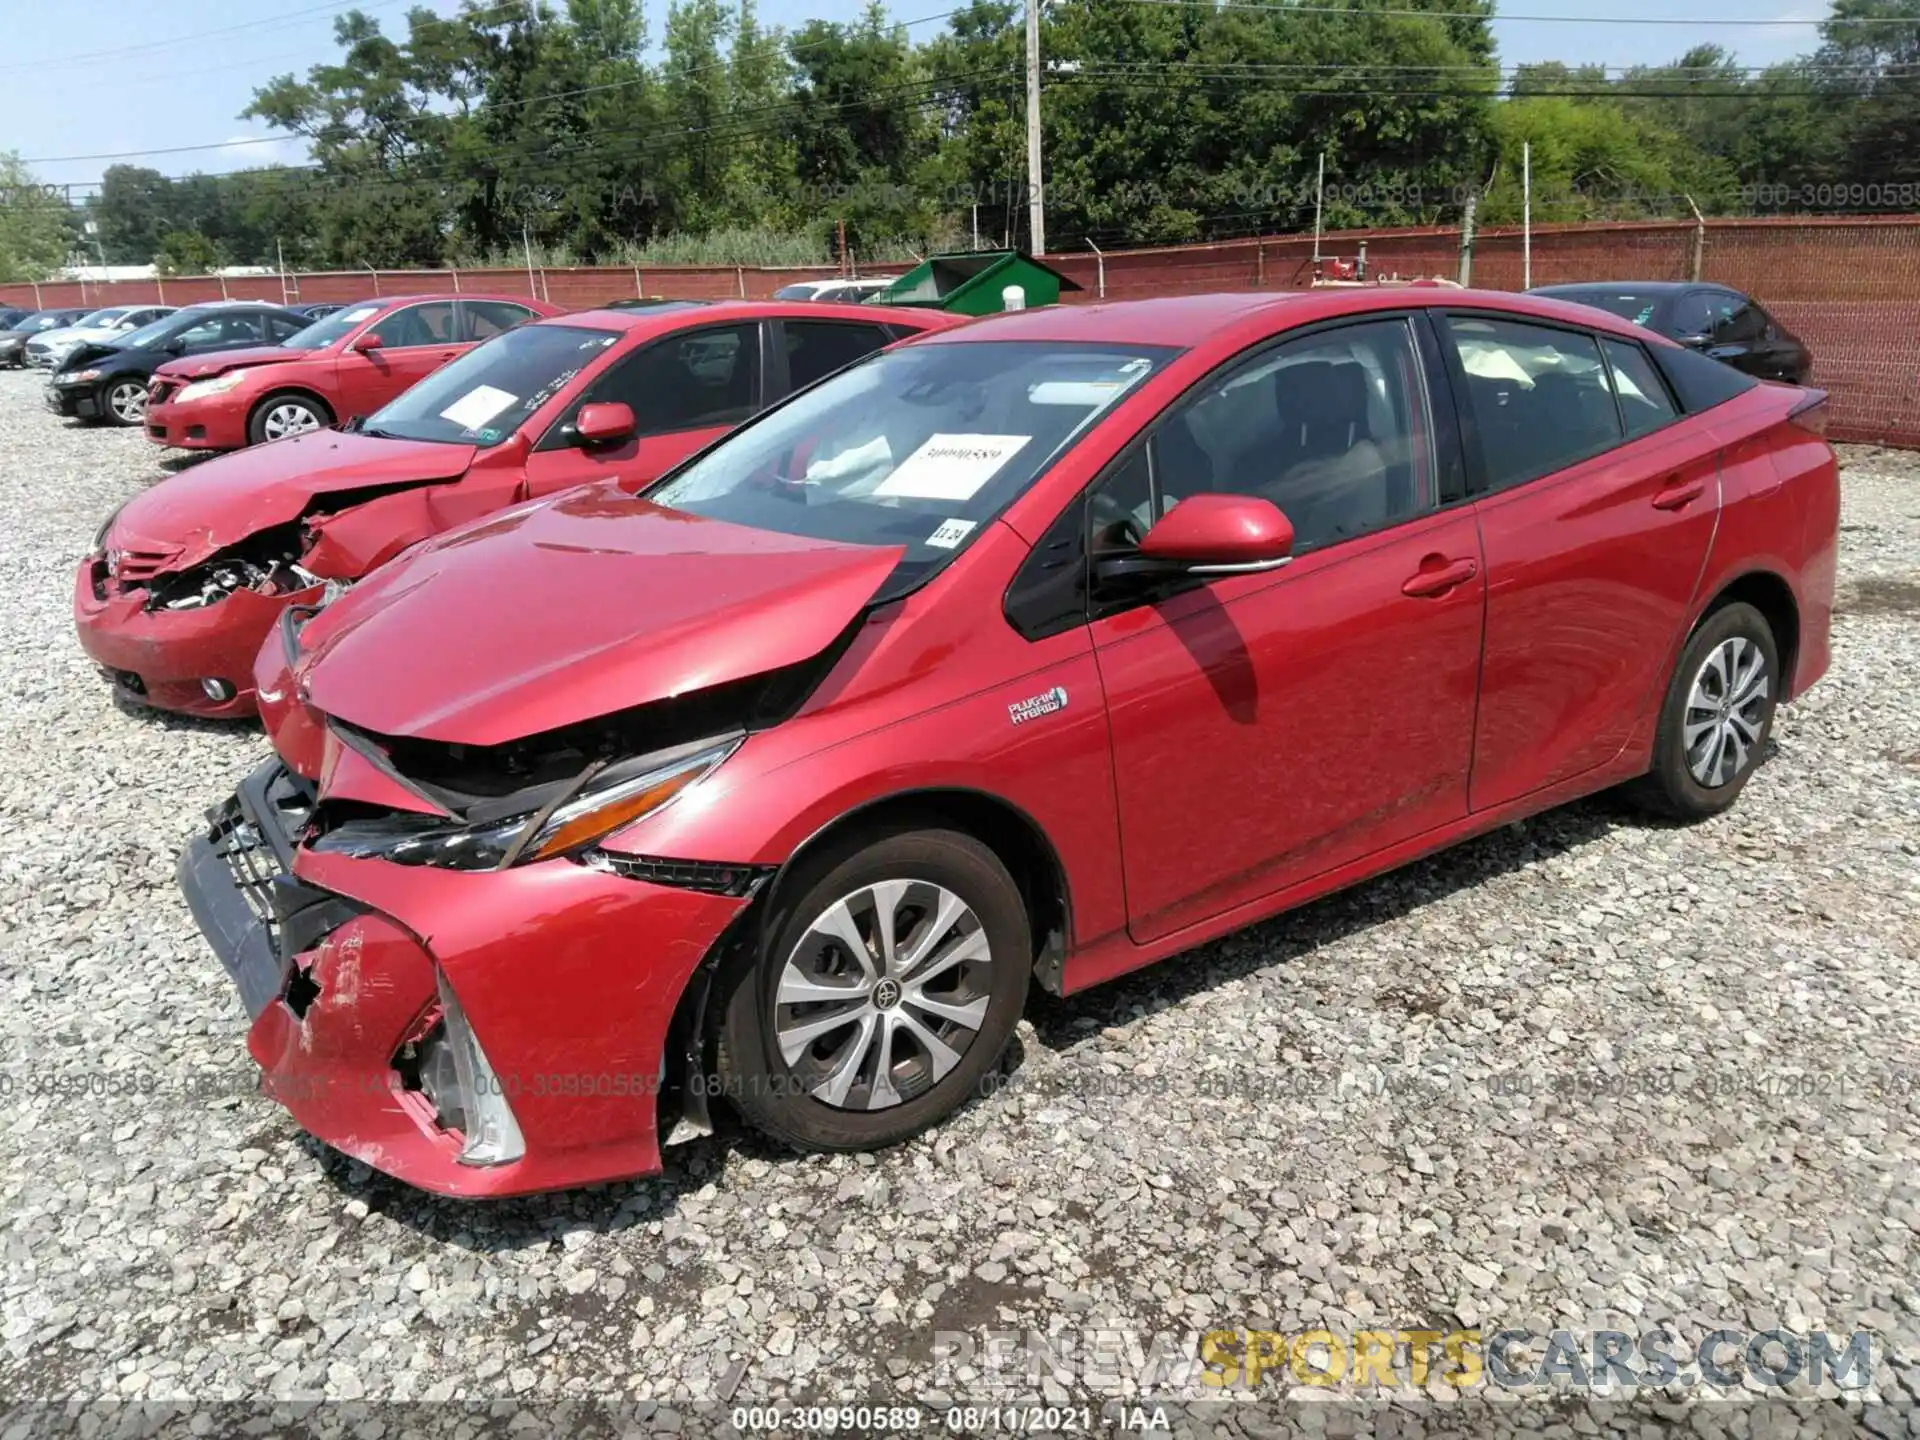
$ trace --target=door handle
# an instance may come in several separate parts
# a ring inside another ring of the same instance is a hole
[[[1695,478],[1690,480],[1670,482],[1656,493],[1651,502],[1655,508],[1668,511],[1682,509],[1703,495],[1707,487],[1705,478]]]
[[[1477,562],[1470,558],[1448,561],[1437,555],[1430,555],[1422,563],[1421,569],[1403,583],[1402,593],[1411,597],[1430,597],[1439,595],[1472,578],[1477,572]]]

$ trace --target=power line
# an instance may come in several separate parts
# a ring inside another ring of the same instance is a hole
[[[534,96],[485,103],[473,113],[478,116],[582,96],[653,84],[670,84],[690,76],[730,68],[731,58],[684,70],[654,70],[627,79]],[[54,164],[139,158],[230,149],[306,137],[296,134],[288,136],[250,137],[202,144],[94,154],[28,158],[21,163],[29,165]],[[905,30],[949,18],[959,10],[952,9],[898,23]],[[787,48],[790,54],[836,43],[838,36],[810,42],[791,42]],[[477,13],[487,15],[520,8],[518,0],[512,4]]]
[[[1787,19],[1682,17],[1634,17],[1615,15],[1542,15],[1432,9],[1385,8],[1297,3],[1261,3],[1257,0],[1114,0],[1118,3],[1261,12],[1279,15],[1332,15],[1352,18],[1375,17],[1478,20],[1508,22],[1728,27],[1834,26],[1841,28],[1882,25],[1915,25],[1914,19],[1901,17]]]
[[[482,174],[486,167],[534,166],[568,158],[588,158],[597,163],[634,162],[685,149],[690,139],[718,142],[781,134],[796,120],[825,119],[885,102],[919,106],[938,100],[954,87],[985,79],[1006,78],[1009,73],[993,66],[982,69],[870,88],[859,100],[822,105],[816,92],[800,92],[778,101],[733,110],[705,126],[664,128],[654,133],[611,138],[599,133],[541,143],[538,136],[498,142],[462,156],[446,156],[407,167],[402,173],[376,176],[333,175],[322,165],[283,166],[243,172],[249,184],[281,185],[297,179],[336,180],[358,190],[408,188]],[[562,176],[541,177],[556,185],[563,184]],[[90,182],[66,189],[97,188]],[[511,174],[488,177],[511,180]],[[169,176],[176,181],[193,177]]]
[[[1662,90],[1606,87],[1570,88],[1556,86],[1533,92],[1521,98],[1548,97],[1600,99],[1678,99],[1696,101],[1736,100],[1750,102],[1772,102],[1780,99],[1830,97],[1834,91],[1816,88],[1758,91],[1710,91],[1697,88]],[[1155,67],[1158,75],[1136,75],[1131,72],[1111,73],[1094,66],[1054,78],[1053,89],[1099,81],[1124,89],[1177,91],[1197,94],[1204,86],[1158,77],[1184,75],[1189,82],[1248,80],[1256,77],[1216,71],[1182,71],[1177,62]],[[1461,85],[1443,88],[1433,86],[1388,88],[1372,85],[1295,86],[1274,84],[1265,88],[1292,95],[1355,98],[1458,98],[1491,92]]]
[[[43,60],[12,63],[0,66],[0,71],[43,70],[150,52],[253,29],[281,29],[321,14],[341,15],[352,9],[373,10],[391,8],[402,0],[371,0],[368,4],[343,6],[330,3],[266,19],[246,22],[168,39]]]

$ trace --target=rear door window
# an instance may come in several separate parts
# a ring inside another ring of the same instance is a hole
[[[470,300],[462,302],[465,328],[462,339],[476,342],[486,340],[514,328],[532,318],[533,312],[525,307],[501,301]]]
[[[1447,317],[1446,328],[1464,382],[1466,409],[1478,440],[1485,490],[1495,491],[1557,471],[1623,442],[1625,432],[1597,338],[1590,334],[1506,320],[1458,315]]]
[[[1659,372],[1640,345],[1615,339],[1604,339],[1601,344],[1607,358],[1627,436],[1633,439],[1658,429],[1678,418],[1680,412]]]
[[[790,389],[799,390],[883,347],[890,339],[879,325],[840,322],[789,320],[783,322]]]

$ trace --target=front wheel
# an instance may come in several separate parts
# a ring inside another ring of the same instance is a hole
[[[104,418],[119,426],[135,426],[144,423],[148,397],[148,386],[144,381],[137,379],[124,379],[110,382],[103,392],[101,410]]]
[[[308,396],[295,394],[278,394],[270,396],[256,407],[249,420],[248,432],[251,443],[259,444],[321,429],[332,421],[323,403]]]
[[[1777,643],[1767,620],[1751,605],[1735,602],[1712,612],[1697,628],[1682,653],[1662,707],[1650,771],[1629,792],[1648,809],[1675,819],[1692,820],[1716,815],[1732,805],[1762,758],[1782,684]]]
[[[756,1128],[804,1149],[864,1150],[896,1143],[942,1120],[979,1089],[1006,1049],[1024,1006],[1032,964],[1032,937],[1019,889],[993,852],[971,837],[951,830],[904,830],[835,849],[791,876],[767,921],[765,948],[728,980],[716,1063],[723,1091]]]

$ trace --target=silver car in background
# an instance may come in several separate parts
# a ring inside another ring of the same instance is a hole
[[[33,367],[52,370],[58,369],[67,356],[81,344],[112,343],[116,338],[172,313],[179,307],[168,305],[144,304],[111,306],[93,311],[69,327],[45,331],[29,339],[25,349],[26,363]]]

